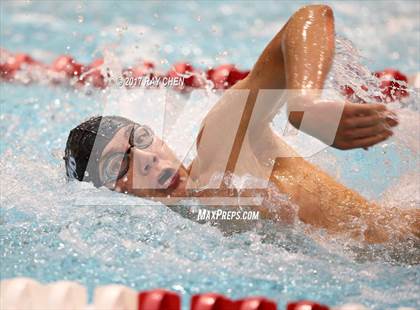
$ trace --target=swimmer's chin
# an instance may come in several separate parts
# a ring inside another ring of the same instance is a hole
[[[174,177],[172,181],[169,185],[168,188],[162,190],[165,196],[178,197],[183,197],[187,196],[186,191],[187,179],[185,176],[181,176],[178,172]]]

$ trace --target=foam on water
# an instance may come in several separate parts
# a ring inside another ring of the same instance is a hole
[[[308,233],[309,228],[299,223],[287,225],[264,221],[253,229],[235,234],[225,234],[215,226],[198,224],[183,217],[163,205],[93,187],[89,184],[66,181],[61,157],[68,131],[83,119],[104,110],[104,103],[142,101],[145,106],[154,104],[145,100],[140,91],[114,89],[102,92],[36,85],[26,86],[1,84],[1,98],[1,204],[0,241],[1,277],[29,276],[43,282],[66,279],[79,281],[92,289],[99,284],[120,283],[140,290],[163,286],[189,296],[198,292],[217,291],[235,298],[250,295],[263,295],[277,300],[282,307],[288,300],[304,298],[313,299],[332,305],[357,301],[378,310],[398,306],[419,306],[420,292],[419,246],[411,243],[398,246],[365,246],[348,240],[331,238],[321,231]],[[163,51],[171,51],[169,40],[160,23],[178,26],[173,35],[183,43],[185,56],[199,64],[202,59],[215,63],[225,59],[249,68],[258,54],[258,50],[250,51],[248,38],[261,48],[295,7],[290,2],[279,8],[272,2],[266,4],[270,12],[264,15],[257,4],[254,11],[243,8],[234,1],[201,12],[193,25],[215,37],[237,38],[237,54],[223,54],[220,45],[229,50],[232,42],[216,42],[214,46],[198,37],[189,41],[183,40],[189,26],[162,11],[155,17],[155,9],[147,2],[143,8],[144,20],[138,21],[129,8],[121,5],[127,20],[103,17],[103,34],[86,41],[81,49],[77,50],[78,37],[92,35],[91,8],[74,8],[69,4],[62,6],[74,14],[75,38],[70,38],[71,51],[81,56],[101,50],[117,37],[120,44],[114,52],[117,62],[124,65],[133,63],[133,40],[141,40],[141,51],[156,51],[144,54],[159,59],[155,44],[160,44]],[[419,165],[418,158],[418,115],[415,111],[417,97],[412,93],[413,103],[401,107],[401,126],[394,138],[370,150],[345,152],[328,149],[310,158],[342,182],[370,198],[394,205],[404,203],[403,207],[418,206],[420,200],[418,188]],[[337,45],[342,57],[337,57],[331,76],[339,72],[343,81],[361,86],[365,81],[353,72],[367,72],[365,67],[359,66],[353,71],[340,71],[346,60],[357,58],[345,40],[339,37]],[[17,36],[5,35],[7,48],[32,51],[48,60],[52,52],[59,53],[58,43],[45,42],[41,37],[26,45]],[[5,34],[12,25],[23,38],[28,28],[37,32],[41,25],[33,18],[20,18],[16,7],[9,4]],[[364,13],[349,15],[360,4],[336,3],[337,15],[347,21],[358,22],[362,30],[369,34],[371,26]],[[54,35],[66,30],[67,10],[57,7],[59,18],[52,16],[43,2],[30,8],[56,21],[49,34]],[[193,114],[203,113],[210,107],[197,96],[193,101],[181,96],[174,101]],[[393,16],[393,23],[409,34],[414,30],[412,13],[404,5],[395,5],[396,12],[407,14],[409,22]],[[181,155],[182,141],[191,139],[198,129],[192,122],[181,131],[173,145]],[[359,33],[346,24],[339,28],[344,35],[358,41]],[[407,61],[398,60],[402,70],[407,70],[415,60],[411,51],[406,49]],[[235,15],[243,12],[243,19],[254,25],[250,34],[244,24],[234,25]],[[374,43],[366,42],[365,50],[371,56],[377,52]],[[194,4],[187,4],[181,16],[198,11]],[[177,48],[165,58],[170,63],[179,56]],[[77,27],[77,17],[80,13],[84,16],[83,27]],[[391,18],[386,10],[372,19]],[[145,116],[148,123],[159,125],[159,119]],[[95,201],[112,201],[112,205],[95,205]],[[379,37],[392,44],[384,32]],[[107,13],[112,9],[109,4],[103,4]],[[200,25],[211,24],[210,29]]]

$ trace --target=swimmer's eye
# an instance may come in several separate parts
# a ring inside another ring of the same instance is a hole
[[[106,161],[104,165],[104,169],[103,173],[104,177],[104,183],[115,181],[119,179],[125,175],[127,173],[129,164],[129,154],[128,152],[124,153],[119,152],[111,155]]]
[[[144,149],[150,146],[153,142],[154,134],[152,130],[149,127],[145,126],[138,126],[133,130],[131,135],[130,138],[130,145],[131,145],[140,149]]]

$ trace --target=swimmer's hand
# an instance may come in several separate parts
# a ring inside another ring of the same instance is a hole
[[[362,148],[366,149],[389,138],[389,137],[393,135],[392,127],[398,126],[398,120],[396,114],[388,110],[385,105],[379,104],[359,104],[347,103],[344,107],[342,116],[339,124],[334,142],[331,146],[344,150],[358,148]]]
[[[360,148],[366,149],[389,138],[393,134],[392,127],[398,125],[398,120],[395,114],[387,109],[386,105],[378,104],[363,104],[345,103],[337,101],[321,100],[314,101],[300,97],[290,109],[305,112],[290,112],[289,119],[293,126],[338,149],[345,150]],[[299,108],[295,108],[298,101]]]

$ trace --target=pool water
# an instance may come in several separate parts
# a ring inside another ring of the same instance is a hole
[[[215,227],[193,223],[158,203],[150,204],[138,198],[124,196],[86,184],[66,181],[62,158],[68,131],[88,116],[99,114],[104,110],[104,102],[126,98],[139,101],[139,91],[111,90],[75,90],[71,88],[34,84],[28,86],[2,83],[0,87],[1,118],[0,165],[1,169],[0,268],[2,279],[26,275],[45,283],[64,279],[77,281],[87,286],[91,292],[98,285],[118,283],[140,290],[162,287],[182,293],[185,307],[191,294],[213,291],[235,298],[253,295],[262,295],[274,299],[283,307],[289,300],[312,299],[332,306],[356,301],[374,309],[390,309],[400,306],[420,307],[420,248],[418,244],[364,247],[351,241],[330,238],[321,232],[308,236],[303,225],[281,226],[267,222],[250,231],[226,236]],[[25,52],[49,64],[57,55],[68,53],[84,64],[110,51],[121,65],[130,65],[140,58],[154,61],[162,71],[168,70],[171,63],[186,59],[198,68],[232,62],[244,70],[250,68],[266,44],[300,5],[307,2],[228,2],[159,2],[99,1],[85,2],[11,1],[1,3],[1,46],[9,50]],[[412,116],[418,106],[418,97],[413,91],[410,106],[402,110],[406,122],[392,139],[367,151],[359,150],[345,152],[327,149],[309,159],[367,198],[389,203],[420,206],[418,140],[416,118]],[[360,2],[329,2],[335,12],[337,32],[349,39],[361,50],[365,63],[372,71],[392,67],[408,73],[419,71],[418,46],[419,25],[420,3],[413,1],[388,2],[384,1]],[[181,138],[193,136],[195,128],[179,134]],[[112,201],[111,205],[94,204],[99,201]],[[192,103],[181,97],[180,101],[186,105]]]

